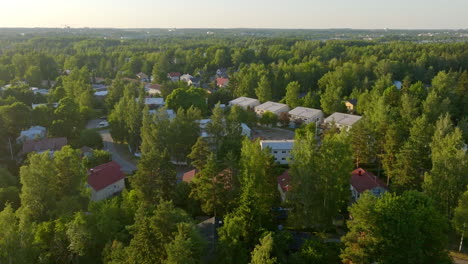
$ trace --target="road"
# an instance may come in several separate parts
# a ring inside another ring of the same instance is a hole
[[[123,172],[127,173],[131,173],[135,171],[136,170],[136,166],[134,162],[128,160],[120,154],[117,150],[115,146],[111,135],[110,134],[109,130],[101,130],[99,132],[103,140],[104,144],[104,149],[112,154],[112,160],[118,163],[121,167]]]

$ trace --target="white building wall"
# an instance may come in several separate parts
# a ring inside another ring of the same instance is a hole
[[[272,149],[270,152],[274,157],[275,162],[277,162],[281,164],[288,164],[290,159],[291,159],[291,150],[289,149]]]
[[[105,188],[98,191],[95,191],[92,187],[91,190],[91,200],[94,201],[100,201],[108,198],[112,196],[116,193],[121,192],[125,187],[125,183],[124,179],[122,179],[110,185]]]

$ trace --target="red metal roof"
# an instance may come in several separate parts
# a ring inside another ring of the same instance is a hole
[[[190,183],[193,179],[195,176],[197,172],[197,170],[195,169],[192,170],[187,172],[183,174],[182,180],[185,182]]]
[[[373,174],[370,172],[368,172],[361,168],[358,168],[352,172],[351,181],[351,185],[360,193],[361,193],[367,190],[371,190],[377,187],[383,187],[381,188],[387,189],[387,187],[385,183]]]
[[[180,72],[171,72],[167,74],[171,77],[180,77],[181,73],[180,75]]]
[[[87,182],[96,192],[120,180],[125,178],[125,176],[122,172],[119,164],[113,161],[103,164],[89,170],[88,173],[88,178]]]
[[[286,192],[290,190],[291,189],[290,182],[290,176],[288,170],[286,170],[281,175],[277,177],[277,181],[283,191]]]
[[[229,79],[227,78],[218,78],[216,79],[217,85],[218,86],[222,86],[226,85],[229,81]]]

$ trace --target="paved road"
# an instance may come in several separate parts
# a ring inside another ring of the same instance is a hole
[[[457,264],[468,264],[468,261],[466,260],[465,260],[454,258],[454,263]]]
[[[131,173],[136,170],[136,166],[133,162],[126,159],[119,154],[114,145],[114,143],[109,131],[110,130],[103,130],[99,131],[104,142],[104,149],[112,154],[112,160],[118,163],[121,167],[123,172],[127,173]]]

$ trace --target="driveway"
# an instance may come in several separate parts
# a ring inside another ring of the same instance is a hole
[[[136,169],[136,165],[134,161],[129,160],[120,154],[116,148],[115,144],[109,131],[110,130],[101,130],[99,132],[103,140],[104,144],[104,149],[112,154],[112,160],[118,163],[121,167],[123,172],[127,173],[128,174],[133,173]]]

